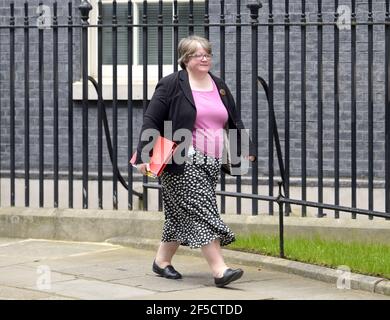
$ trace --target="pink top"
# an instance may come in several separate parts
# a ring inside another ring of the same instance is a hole
[[[209,156],[220,158],[222,157],[223,147],[223,129],[228,119],[228,113],[221,99],[214,81],[212,79],[213,91],[204,91],[192,90],[192,93],[197,111],[197,114],[194,126],[193,135],[193,144],[194,148]]]

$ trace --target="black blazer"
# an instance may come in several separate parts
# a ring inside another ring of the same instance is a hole
[[[149,151],[142,153],[145,147],[152,139],[145,141],[140,138],[146,129],[156,129],[161,136],[164,136],[180,144],[185,139],[177,140],[164,134],[164,121],[171,121],[173,135],[179,129],[186,129],[192,132],[196,118],[196,109],[189,81],[187,70],[181,70],[165,77],[160,80],[157,85],[154,93],[144,115],[143,123],[138,143],[136,164],[142,163],[141,156],[144,160],[149,159]],[[214,81],[218,89],[222,101],[228,112],[228,129],[245,129],[241,119],[238,114],[233,96],[225,83],[219,78],[210,73],[210,75]],[[178,164],[173,161],[173,164],[168,164],[165,170],[174,173],[182,173],[184,169],[184,164]],[[256,155],[254,144],[248,138],[249,144],[249,155]],[[183,156],[187,150],[188,146],[181,145],[183,148],[181,152]],[[237,141],[241,141],[240,130]]]

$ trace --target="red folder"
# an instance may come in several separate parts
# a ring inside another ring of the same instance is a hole
[[[174,142],[161,136],[159,136],[156,141],[155,145],[153,147],[152,154],[150,159],[149,166],[147,173],[148,176],[155,178],[161,175],[164,169],[169,162],[172,158],[176,148],[177,144]],[[135,152],[129,162],[134,166],[137,166],[135,165],[137,154],[137,152]]]

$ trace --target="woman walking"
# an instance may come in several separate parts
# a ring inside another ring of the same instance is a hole
[[[217,205],[216,188],[221,168],[223,145],[223,128],[238,129],[242,136],[244,126],[238,115],[234,101],[229,89],[221,79],[210,73],[212,54],[211,44],[206,38],[191,36],[181,40],[178,47],[179,63],[182,69],[160,80],[145,113],[140,137],[149,129],[157,130],[164,137],[164,122],[169,121],[173,132],[180,130],[187,130],[191,133],[190,146],[186,148],[185,161],[179,162],[176,158],[165,168],[161,178],[165,219],[161,243],[155,257],[152,268],[155,273],[168,279],[181,279],[181,275],[172,265],[172,258],[180,245],[200,248],[211,269],[216,286],[222,287],[242,277],[243,269],[231,269],[226,265],[220,248],[236,240],[234,234],[220,218]],[[148,153],[144,148],[148,142],[140,138],[137,150],[137,168],[143,174],[147,174]],[[255,152],[253,144],[249,142],[249,154],[241,154],[251,161],[255,161]]]

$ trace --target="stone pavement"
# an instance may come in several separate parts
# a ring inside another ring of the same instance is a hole
[[[321,300],[339,300],[343,299],[366,300],[390,300],[390,296],[355,290],[337,289],[336,284],[327,283],[305,278],[295,275],[252,266],[241,266],[245,272],[243,277],[225,288],[216,288],[205,260],[199,257],[177,254],[174,259],[174,265],[184,275],[182,280],[170,280],[155,276],[151,270],[154,251],[107,243],[77,242],[29,239],[0,238],[0,299],[21,300],[83,299],[92,300],[102,299],[141,300],[165,300],[169,299],[186,300],[249,300],[284,299],[304,300],[308,299]],[[239,267],[233,263],[232,267]]]

